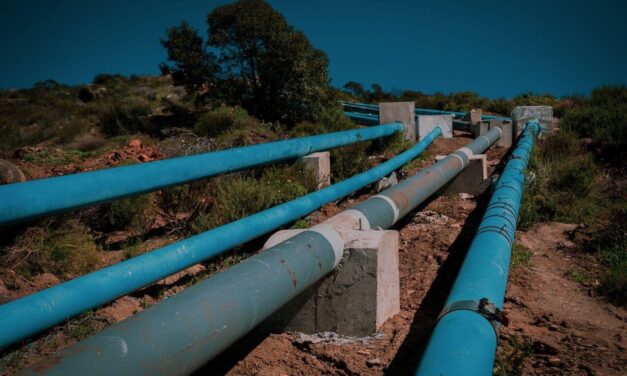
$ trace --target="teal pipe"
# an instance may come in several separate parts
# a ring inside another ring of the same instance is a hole
[[[285,160],[294,159],[316,152],[392,135],[403,131],[403,125],[399,123],[390,123],[377,126],[294,139],[273,142],[184,157],[174,158],[136,165],[119,167],[5,185],[0,186],[0,226],[46,215],[58,213],[129,196],[152,191],[201,179]]]
[[[540,130],[540,124],[535,120],[528,123],[495,188],[485,213],[431,337],[416,374],[422,376],[459,375],[485,376],[492,375],[493,366],[497,343],[497,332],[500,322],[505,320],[501,312],[503,305],[512,249],[524,186],[524,176],[534,143],[534,138]]]
[[[180,375],[189,374],[232,344],[286,303],[334,269],[342,259],[345,239],[344,232],[359,228],[386,228],[401,218],[401,214],[411,211],[425,199],[464,168],[472,154],[482,152],[500,136],[500,130],[494,130],[441,161],[427,168],[431,173],[422,174],[410,184],[402,182],[365,201],[368,205],[358,205],[275,246],[267,249],[234,266],[189,288],[183,292],[156,305],[81,342],[26,370],[24,374],[71,375],[147,374]],[[375,222],[375,216],[384,216],[388,219]],[[452,168],[452,173],[443,174],[441,169]],[[344,217],[339,223],[334,221],[340,214]],[[403,197],[412,199],[403,203]]]
[[[339,199],[361,188],[382,178],[416,157],[442,133],[438,127],[423,140],[408,150],[370,170],[323,189],[239,220],[91,273],[0,306],[0,349],[51,327],[81,313],[111,301],[121,296],[162,279],[179,271],[215,256],[235,246],[256,238],[304,216],[328,203]]]

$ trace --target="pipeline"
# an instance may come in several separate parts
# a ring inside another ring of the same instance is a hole
[[[5,304],[0,306],[0,348],[4,347],[30,336],[88,310],[94,308],[175,273],[278,228],[312,212],[325,204],[339,199],[382,178],[419,155],[442,133],[438,127],[424,139],[408,150],[372,169],[333,185],[239,220],[102,269]]]
[[[319,151],[331,149],[391,135],[403,131],[403,125],[399,123],[391,123],[378,126],[273,142],[209,153],[163,160],[137,165],[119,167],[0,186],[0,226],[37,217],[71,210],[128,196],[152,191],[201,179],[267,164],[300,157]]]
[[[267,249],[216,275],[200,282],[180,293],[71,347],[67,348],[50,358],[27,369],[24,374],[72,375],[77,374],[149,374],[182,375],[191,373],[231,345],[282,306],[329,273],[338,265],[343,255],[344,245],[356,229],[387,228],[442,187],[465,167],[473,154],[483,152],[501,136],[501,129],[494,129],[435,164],[423,169],[420,173],[313,227],[273,247]]]
[[[442,375],[491,375],[497,343],[497,333],[499,324],[505,320],[502,311],[512,248],[524,185],[524,173],[533,147],[535,135],[540,131],[540,124],[536,121],[528,122],[526,128],[503,173],[496,186],[480,225],[470,247],[428,344],[416,374],[421,376]]]
[[[350,102],[340,101],[340,103],[343,107],[347,107],[355,109],[359,111],[365,112],[366,115],[371,114],[369,115],[378,114],[379,106],[375,104],[356,103]],[[416,108],[415,111],[416,115],[453,115],[454,118],[463,118],[468,114],[465,112],[453,111],[439,110],[420,108]],[[482,120],[496,120],[511,121],[511,118],[507,117],[498,116],[492,115],[482,115]]]

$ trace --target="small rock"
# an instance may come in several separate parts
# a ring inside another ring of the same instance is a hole
[[[461,192],[463,193],[459,193],[459,195],[460,199],[465,200],[470,200],[474,199],[474,196],[470,194]]]
[[[367,360],[366,365],[371,368],[374,367],[376,367],[382,365],[382,361],[380,359],[376,358],[372,359]]]
[[[560,358],[558,357],[549,357],[548,359],[548,363],[553,366],[558,366],[562,364],[562,362]]]
[[[131,147],[137,148],[142,146],[142,144],[141,140],[137,139],[132,139],[128,142],[128,146]]]
[[[558,326],[554,324],[550,324],[549,327],[548,327],[550,331],[558,331],[559,329],[559,327]]]
[[[24,175],[18,166],[6,160],[0,160],[0,184],[8,184],[12,183],[23,182],[26,180]]]
[[[153,160],[154,159],[145,154],[141,154],[138,156],[138,160],[140,160],[142,162],[148,162]]]

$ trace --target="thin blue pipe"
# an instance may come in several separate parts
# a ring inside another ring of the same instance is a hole
[[[497,335],[489,320],[473,310],[462,309],[448,311],[446,307],[455,307],[456,303],[486,299],[501,310],[503,306],[512,248],[524,185],[524,173],[527,167],[536,135],[540,130],[540,125],[536,120],[528,123],[497,184],[484,215],[445,305],[444,313],[438,321],[424,354],[416,374],[421,376],[452,375],[491,375],[492,371],[497,343]]]
[[[35,334],[90,309],[94,308],[219,254],[298,219],[328,203],[339,199],[365,186],[378,180],[404,165],[425,150],[442,132],[438,127],[424,139],[408,150],[370,170],[323,189],[239,220],[144,254],[0,306],[0,349]]]
[[[403,131],[403,125],[399,123],[391,123],[378,126],[273,142],[203,154],[162,160],[143,164],[99,170],[0,186],[0,225],[7,224],[70,210],[164,188],[218,175],[300,157],[319,151],[331,149],[387,136]]]

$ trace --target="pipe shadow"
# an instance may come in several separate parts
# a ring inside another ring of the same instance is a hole
[[[468,250],[480,223],[490,197],[490,192],[488,191],[477,198],[477,205],[466,219],[460,233],[453,243],[449,248],[449,255],[438,271],[437,275],[415,314],[409,331],[391,363],[385,371],[384,375],[414,375],[435,325],[437,317],[443,307]]]

